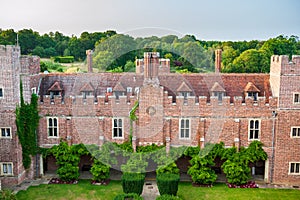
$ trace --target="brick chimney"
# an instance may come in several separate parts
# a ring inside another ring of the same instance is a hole
[[[93,72],[92,65],[92,57],[93,51],[91,50],[86,50],[87,59],[86,57],[87,61],[88,72],[91,73]]]
[[[157,52],[145,52],[144,55],[144,84],[149,84],[157,86],[159,86],[158,74],[159,62],[159,53]]]
[[[215,73],[219,73],[221,70],[222,55],[222,49],[216,49],[215,52]]]

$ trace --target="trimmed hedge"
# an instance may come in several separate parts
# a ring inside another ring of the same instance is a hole
[[[145,174],[139,173],[124,173],[121,178],[122,186],[124,194],[125,193],[135,193],[139,195],[141,195],[142,194],[145,177]]]
[[[167,194],[176,196],[177,194],[178,188],[178,184],[180,180],[180,176],[177,174],[168,174],[162,173],[164,174],[158,174],[156,178],[157,183],[160,194],[161,195]]]
[[[125,200],[129,199],[136,200],[142,200],[144,199],[137,194],[135,193],[129,193],[127,194],[120,194],[115,197],[114,200]]]
[[[74,56],[56,56],[58,57],[54,57],[54,62],[65,63],[73,63],[74,61]]]

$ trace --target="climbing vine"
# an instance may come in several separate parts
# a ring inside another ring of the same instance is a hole
[[[38,99],[37,95],[33,94],[32,93],[31,99],[31,103],[25,103],[24,101],[23,94],[23,90],[22,81],[20,84],[20,94],[21,100],[20,105],[17,106],[16,111],[16,116],[17,134],[21,144],[22,148],[23,165],[25,169],[29,169],[31,162],[31,155],[35,155],[37,152],[37,139],[36,130],[38,126],[39,122],[38,108],[38,104],[37,103]]]

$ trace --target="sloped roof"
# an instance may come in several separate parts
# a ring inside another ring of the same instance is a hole
[[[215,82],[211,89],[210,90],[210,91],[215,92],[225,92],[225,89],[217,82]]]
[[[244,91],[249,92],[260,92],[260,91],[252,82],[248,82],[245,88],[244,87]]]
[[[234,96],[243,96],[245,91],[245,87],[250,82],[254,85],[259,96],[264,96],[267,98],[272,95],[271,92],[269,79],[270,75],[266,74],[213,74],[215,73],[207,74],[182,74],[171,73],[167,74],[163,74],[159,75],[160,86],[163,86],[165,91],[168,91],[168,95],[175,96],[177,93],[178,89],[182,90],[186,87],[189,87],[194,96],[205,96],[210,97],[211,88],[219,88],[215,86],[217,82],[226,91],[226,95],[231,97],[232,101]],[[40,75],[42,79],[40,86],[40,95],[46,95],[48,91],[48,88],[60,90],[64,89],[64,96],[73,96],[80,95],[82,87],[89,83],[95,88],[95,95],[105,95],[107,88],[109,87],[126,91],[125,88],[130,87],[134,88],[143,86],[143,80],[144,78],[142,74],[128,73],[83,73],[73,74],[51,73],[49,74],[42,74]],[[61,84],[56,83],[54,88],[53,83],[57,81]],[[247,89],[253,90],[254,86]],[[118,87],[122,86],[122,88]]]
[[[57,81],[55,81],[53,85],[47,90],[50,91],[62,91],[62,89],[59,82]]]
[[[190,92],[193,90],[185,83],[187,82],[182,82],[182,84],[178,87],[177,91],[180,92]]]
[[[95,90],[91,83],[86,83],[80,90],[81,92],[86,91],[88,92],[93,91]]]
[[[113,90],[116,91],[125,92],[126,91],[121,82],[117,82],[117,83],[114,88]]]

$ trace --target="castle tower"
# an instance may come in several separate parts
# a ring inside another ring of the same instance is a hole
[[[93,72],[92,65],[92,57],[93,51],[91,50],[87,50],[86,52],[87,58],[87,62],[88,72],[91,73]]]
[[[219,73],[221,70],[222,55],[222,49],[216,49],[215,52],[215,73]]]

